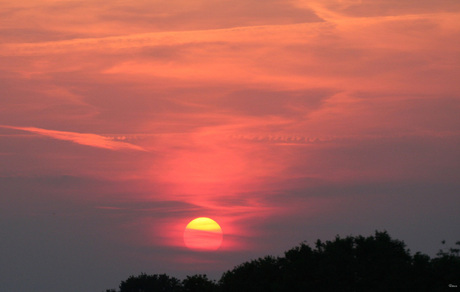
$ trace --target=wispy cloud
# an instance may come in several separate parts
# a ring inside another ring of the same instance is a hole
[[[113,138],[95,134],[87,133],[79,133],[75,132],[61,131],[51,130],[33,127],[16,127],[12,126],[0,125],[0,127],[18,130],[25,131],[52,138],[59,140],[70,141],[82,145],[113,150],[127,150],[146,151],[143,147],[125,142],[118,141],[113,139]]]
[[[218,42],[232,42],[243,43],[248,42],[252,43],[256,40],[272,41],[279,41],[279,38],[274,39],[267,39],[267,35],[273,35],[274,32],[282,34],[289,38],[292,34],[292,31],[305,35],[307,27],[321,27],[322,22],[317,23],[306,22],[302,23],[275,25],[240,26],[227,28],[201,29],[136,33],[132,33],[124,35],[77,38],[53,41],[13,43],[0,44],[0,56],[12,56],[68,53],[70,51],[76,51],[80,52],[89,51],[116,51],[130,49],[160,46],[182,46],[188,44],[195,44]]]

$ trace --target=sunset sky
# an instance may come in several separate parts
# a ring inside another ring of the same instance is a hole
[[[337,235],[370,235],[376,230],[387,230],[392,237],[404,240],[412,252],[420,251],[434,257],[444,239],[451,246],[460,236],[460,0],[193,0],[29,0],[0,2],[0,292],[98,292],[114,287],[131,275],[165,273],[182,279],[187,275],[206,273],[211,279],[219,279],[222,273],[247,260],[270,254],[278,255],[302,242],[333,239]],[[217,251],[193,251],[184,246],[183,233],[186,225],[196,217],[210,217],[222,227],[223,243]]]

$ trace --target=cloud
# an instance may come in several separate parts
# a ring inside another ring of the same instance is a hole
[[[309,9],[300,9],[282,0],[268,0],[261,3],[240,0],[228,1],[199,0],[195,1],[173,0],[167,2],[155,0],[151,1],[140,0],[132,3],[101,0],[93,1],[40,1],[40,6],[32,3],[3,3],[1,14],[7,16],[0,33],[3,42],[33,42],[80,38],[88,38],[162,31],[177,31],[211,29],[259,25],[268,25],[285,24],[322,21]],[[33,23],[42,23],[39,27]]]
[[[46,41],[35,43],[28,42],[3,44],[0,48],[0,56],[38,56],[44,54],[67,54],[69,51],[83,53],[87,51],[96,52],[102,52],[104,55],[108,50],[112,52],[118,53],[122,50],[151,47],[180,46],[194,44],[222,42],[253,43],[260,40],[264,42],[275,44],[281,41],[295,41],[301,36],[306,38],[306,29],[323,25],[325,23],[314,23],[307,22],[301,23],[276,25],[266,24],[268,25],[243,26],[224,28],[217,28],[151,32],[131,33],[123,35],[77,38],[55,41]]]
[[[125,142],[118,141],[113,139],[109,137],[88,133],[80,133],[64,131],[60,131],[44,129],[32,127],[16,127],[12,126],[0,125],[0,127],[18,130],[25,131],[60,140],[69,141],[82,145],[113,150],[127,150],[146,151],[143,147]]]
[[[437,1],[427,0],[422,1],[412,0],[403,1],[391,0],[334,0],[314,1],[298,0],[294,2],[297,6],[312,9],[319,17],[328,21],[337,21],[350,20],[354,18],[363,18],[403,16],[423,15],[421,14],[432,15],[435,13],[445,13],[458,12],[460,8],[460,3],[455,0],[441,0]]]
[[[403,1],[403,2],[395,0],[364,0],[356,1],[342,1],[342,4],[339,9],[345,14],[355,17],[384,16],[410,14],[420,14],[438,12],[444,12],[459,11],[460,7],[460,2],[453,0],[440,0],[436,1],[426,0],[422,1],[412,0]],[[337,7],[335,1],[330,2],[330,8]]]

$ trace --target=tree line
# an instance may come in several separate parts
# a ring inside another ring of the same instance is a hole
[[[419,252],[412,255],[403,241],[392,239],[386,231],[376,233],[368,237],[358,236],[337,237],[330,241],[317,240],[312,248],[305,242],[287,251],[280,257],[267,256],[243,263],[224,273],[218,281],[209,280],[206,275],[200,274],[189,276],[182,280],[163,274],[132,276],[120,283],[119,290],[110,289],[105,292],[273,292],[291,291],[296,292],[315,291],[319,292],[338,291],[348,292],[425,291],[429,292],[444,291],[460,291],[460,248],[442,248],[433,259]],[[455,245],[460,247],[460,241]]]

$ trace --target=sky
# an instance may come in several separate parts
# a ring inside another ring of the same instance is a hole
[[[403,240],[412,252],[420,251],[434,257],[444,239],[448,246],[460,239],[460,107],[460,2],[456,0],[270,0],[262,1],[246,0],[148,0],[38,0],[0,1],[0,291],[17,292],[103,291],[114,287],[131,275],[164,273],[182,279],[187,275],[206,274],[213,280],[240,263],[266,255],[279,255],[304,241],[311,244],[317,239],[329,240],[338,235],[371,235],[376,230],[387,230],[392,237]],[[222,246],[216,251],[193,251],[184,246],[183,233],[186,225],[196,217],[209,217],[220,224],[223,234]]]

